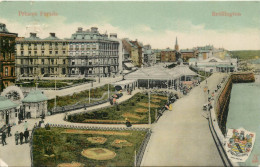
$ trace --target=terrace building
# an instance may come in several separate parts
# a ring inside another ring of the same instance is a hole
[[[69,76],[95,77],[107,77],[115,75],[119,72],[119,60],[123,61],[122,60],[122,51],[119,40],[117,38],[117,34],[110,34],[110,39],[107,34],[100,34],[97,27],[93,27],[89,30],[83,31],[83,29],[79,27],[76,33],[72,34],[71,38],[68,39],[69,43],[69,72],[68,70]]]
[[[14,83],[16,78],[15,71],[15,40],[17,36],[17,34],[8,32],[8,31],[5,24],[0,23],[0,92],[6,87],[13,84]]]
[[[54,33],[50,33],[50,36],[44,39],[39,38],[36,33],[30,33],[30,38],[23,38],[17,39],[16,44],[16,73],[17,77],[49,77],[54,76],[65,77],[68,72],[68,41],[57,38]]]

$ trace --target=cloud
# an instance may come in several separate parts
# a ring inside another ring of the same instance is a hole
[[[68,38],[76,31],[78,27],[82,27],[84,31],[94,26],[99,28],[100,33],[117,33],[119,38],[128,38],[133,40],[137,39],[145,44],[150,44],[154,48],[165,48],[167,47],[174,48],[175,42],[175,38],[178,37],[179,47],[183,49],[210,44],[214,45],[216,47],[223,47],[229,50],[248,50],[252,49],[256,50],[260,50],[260,30],[256,28],[246,29],[241,29],[234,31],[227,30],[217,31],[213,30],[205,29],[205,25],[193,25],[190,21],[186,21],[176,20],[178,26],[170,29],[166,29],[163,31],[157,31],[146,25],[135,25],[126,29],[122,29],[121,27],[112,25],[106,22],[98,22],[95,24],[89,24],[77,22],[71,23],[66,23],[66,18],[62,16],[54,16],[56,17],[43,18],[43,20],[24,22],[19,22],[11,20],[0,18],[0,22],[5,23],[9,31],[19,33],[19,36],[24,37],[28,37],[30,32],[37,32],[40,38],[44,38],[48,37],[50,32],[55,32],[57,37],[62,38]]]

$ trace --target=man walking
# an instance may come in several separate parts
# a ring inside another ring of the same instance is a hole
[[[2,146],[7,145],[6,140],[6,135],[4,131],[2,133],[2,143],[4,145]]]
[[[20,142],[21,146],[23,143],[23,139],[24,135],[23,132],[20,132]]]
[[[25,121],[24,126],[24,130],[28,129],[28,125],[27,121]]]
[[[8,137],[11,136],[11,128],[10,124],[8,124],[7,131]]]
[[[28,142],[29,132],[27,128],[25,132],[24,131],[25,143],[27,143]]]
[[[16,145],[18,145],[19,137],[19,132],[17,130],[15,134],[15,139]]]

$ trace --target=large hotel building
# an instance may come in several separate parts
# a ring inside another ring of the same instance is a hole
[[[47,77],[56,76],[63,77],[70,76],[93,77],[98,77],[96,76],[104,77],[111,76],[119,72],[119,61],[120,53],[119,41],[116,34],[110,34],[110,38],[105,34],[100,34],[95,26],[89,30],[84,31],[80,28],[68,39],[60,39],[55,36],[55,33],[50,33],[50,37],[43,39],[38,38],[36,33],[30,33],[30,38],[19,38],[16,42],[17,46],[16,53],[16,73],[18,77]]]

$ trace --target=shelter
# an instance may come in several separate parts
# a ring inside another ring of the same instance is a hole
[[[29,93],[22,101],[24,110],[27,117],[32,117],[36,118],[41,116],[42,115],[46,115],[47,113],[47,102],[48,98],[39,90],[34,90],[30,92]]]
[[[189,67],[185,65],[180,65],[173,68],[171,69],[165,68],[161,66],[155,66],[146,68],[142,68],[136,71],[125,76],[124,78],[128,80],[132,80],[133,79],[138,81],[138,87],[142,87],[151,88],[156,87],[161,88],[165,88],[173,86],[177,86],[182,81],[186,81],[186,80],[190,81],[194,79],[197,79],[198,74],[189,69]]]
[[[13,124],[17,124],[18,122],[18,117],[19,105],[13,102],[7,98],[2,96],[0,96],[0,127],[5,126],[3,125]]]

